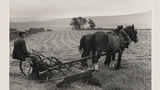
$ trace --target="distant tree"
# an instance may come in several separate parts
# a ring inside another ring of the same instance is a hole
[[[83,18],[82,17],[78,17],[78,20],[80,25],[80,29],[82,29]]]
[[[72,18],[72,20],[70,24],[72,26],[74,26],[72,27],[76,30],[80,30],[80,24],[77,18]]]
[[[72,18],[72,20],[70,24],[72,27],[72,29],[79,30],[84,29],[84,25],[88,22],[87,21],[85,18],[79,17],[77,18]]]
[[[88,23],[90,28],[91,29],[95,29],[95,25],[96,26],[94,22],[92,21],[94,20],[89,19]]]
[[[82,26],[84,30],[84,26],[87,22],[88,21],[84,18],[82,18]]]
[[[84,29],[84,25],[86,24],[87,20],[85,18],[79,17],[78,16],[78,20],[80,25],[80,29]]]

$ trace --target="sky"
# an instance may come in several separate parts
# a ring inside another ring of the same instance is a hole
[[[146,12],[151,10],[152,6],[151,5],[151,1],[153,0],[10,0],[10,18],[24,18],[40,19],[50,19],[65,18],[69,18],[81,16],[83,17],[88,16],[104,16],[121,15],[137,13]]]

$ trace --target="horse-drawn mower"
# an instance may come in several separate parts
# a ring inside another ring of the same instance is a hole
[[[94,81],[95,79],[93,81],[93,77],[92,75],[95,70],[89,70],[85,72],[82,72],[71,75],[68,76],[66,73],[68,71],[73,67],[78,65],[76,64],[85,59],[88,59],[92,57],[90,56],[86,57],[76,60],[69,61],[67,62],[63,62],[59,60],[55,57],[51,56],[52,57],[47,57],[40,53],[32,49],[31,48],[32,52],[32,55],[31,55],[24,60],[26,61],[21,61],[20,64],[20,69],[23,74],[27,76],[33,76],[31,75],[37,76],[35,77],[41,81],[47,81],[64,80],[56,85],[58,86],[56,87],[60,87],[64,85],[65,84],[69,84],[76,81],[81,80],[82,80],[89,83],[100,85],[99,81]],[[37,60],[39,61],[34,61]]]

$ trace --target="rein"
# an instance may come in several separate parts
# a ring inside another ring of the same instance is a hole
[[[127,43],[131,41],[129,37],[122,37],[124,38],[120,38],[120,42],[122,44],[123,44]],[[125,39],[129,39],[130,40],[125,40]],[[121,40],[124,40],[124,42],[122,41]]]
[[[114,31],[110,31],[112,32],[108,34],[114,35],[118,37],[119,37],[120,41],[121,42],[120,43],[124,44],[123,43],[128,43],[128,41],[131,41],[129,36],[126,32],[125,30],[123,31],[122,31],[126,36],[125,37],[121,37],[121,39]],[[130,39],[126,42],[125,42],[126,40],[124,39]],[[124,40],[124,42],[123,42],[120,40]],[[111,34],[112,33],[114,34]]]

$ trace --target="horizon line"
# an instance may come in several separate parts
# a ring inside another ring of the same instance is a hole
[[[118,14],[114,15],[109,15],[95,16],[80,16],[66,17],[57,18],[45,17],[41,17],[41,19],[35,19],[37,18],[35,17],[9,17],[9,22],[13,22],[14,23],[19,22],[30,22],[37,21],[50,20],[54,20],[65,19],[69,19],[75,17],[86,17],[84,18],[93,17],[98,17],[109,16],[107,17],[114,16],[112,17],[117,16],[123,16],[128,15],[141,14],[149,12],[153,13],[152,12],[152,10],[148,10],[148,11],[133,13],[126,14],[122,14],[116,15]],[[11,21],[11,19],[33,19],[31,20],[26,21],[28,20],[20,21]],[[36,20],[32,20],[34,19]],[[42,18],[43,18],[43,19],[42,20]],[[45,19],[44,20],[44,18],[45,18]],[[48,19],[47,20],[47,18],[48,18]]]

